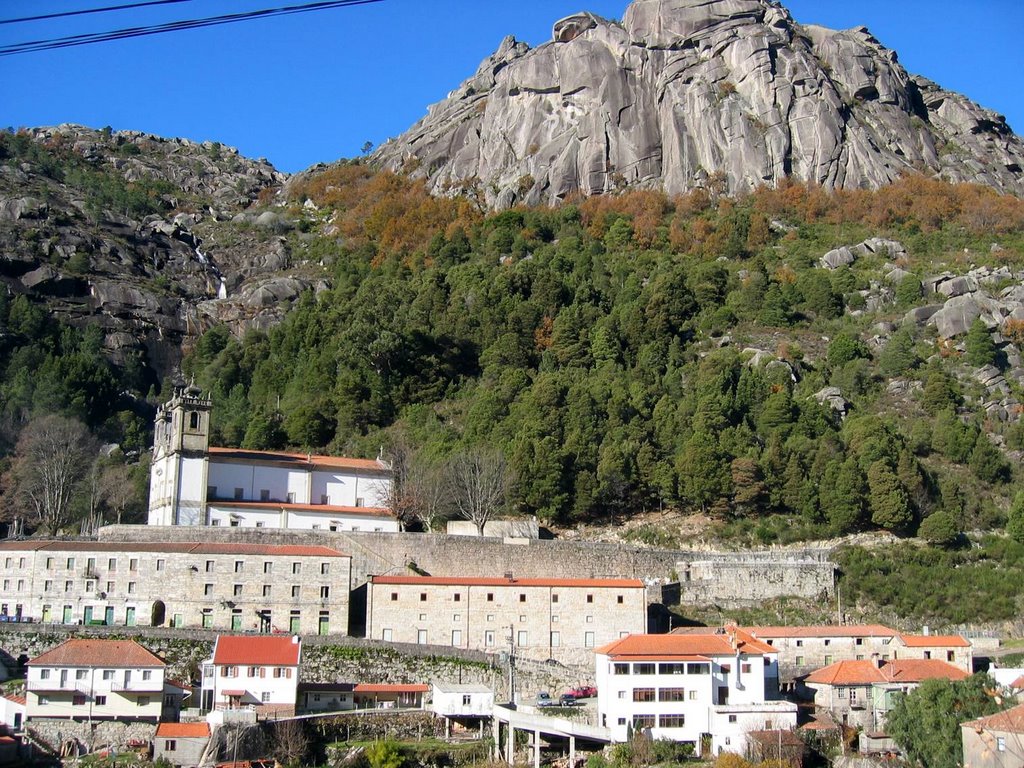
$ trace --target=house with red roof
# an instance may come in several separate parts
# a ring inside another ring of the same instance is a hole
[[[299,529],[333,531],[399,531],[399,522],[388,508],[393,471],[382,458],[364,459],[285,452],[212,447],[208,444],[212,400],[193,384],[176,389],[171,399],[158,409],[155,424],[148,521],[150,525],[177,525]]]
[[[11,733],[21,732],[25,719],[26,697],[23,693],[8,693],[0,696],[0,731],[6,730]]]
[[[945,661],[934,659],[906,659],[884,660],[876,658],[869,660],[840,661],[810,673],[802,682],[814,692],[814,704],[820,710],[827,710],[838,722],[853,727],[861,727],[875,743],[884,738],[886,715],[894,705],[897,697],[914,689],[924,681],[932,679],[960,680],[968,677],[968,672]]]
[[[1003,711],[961,724],[961,734],[964,768],[1024,768],[1024,703]]]
[[[26,724],[41,720],[63,719],[85,721],[158,722],[163,712],[166,685],[164,661],[135,641],[72,638],[30,660],[27,665],[26,698]]]
[[[969,673],[973,671],[972,645],[969,641],[958,635],[906,634],[880,624],[836,625],[768,626],[749,626],[744,629],[773,646],[779,653],[780,681],[783,691],[799,693],[798,679],[814,670],[840,661],[914,659],[933,659],[946,661]]]
[[[564,663],[589,663],[595,648],[618,637],[647,631],[647,606],[645,585],[638,579],[517,578],[511,574],[504,577],[372,576],[367,591],[367,637],[391,642],[455,647],[495,652],[509,648],[510,638],[519,656],[540,660],[554,659]]]
[[[191,723],[163,722],[158,725],[153,741],[153,761],[163,758],[178,768],[186,768],[199,765],[211,736],[211,729],[207,722]]]
[[[797,705],[778,699],[773,680],[777,680],[777,650],[744,630],[733,627],[703,628],[665,635],[630,635],[596,648],[595,668],[600,725],[609,729],[613,742],[627,741],[629,733],[643,731],[652,737],[690,743],[698,755],[704,747],[704,735],[709,733],[712,754],[728,751],[745,753],[748,733],[759,730],[793,730],[797,723]]]
[[[276,635],[219,635],[216,641],[212,657],[203,664],[200,703],[202,711],[237,710],[245,709],[255,712],[256,718],[290,716],[295,714],[301,653],[301,642],[298,636]]]

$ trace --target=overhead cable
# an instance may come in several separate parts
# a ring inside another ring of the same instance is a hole
[[[191,0],[149,0],[145,2],[141,2],[90,9],[85,9],[10,19],[0,19],[0,25],[47,20],[99,13],[125,10],[151,6],[166,5],[193,1]]]
[[[72,47],[90,44],[207,27],[239,22],[260,18],[265,18],[383,2],[383,0],[328,0],[324,2],[308,3],[232,14],[117,30],[109,32],[77,35],[60,38],[31,41],[0,47],[0,56],[7,56],[24,53]]]

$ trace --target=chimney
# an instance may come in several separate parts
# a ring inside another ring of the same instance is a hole
[[[513,583],[515,581],[514,576],[512,571],[506,571],[504,575],[506,579],[509,583]]]

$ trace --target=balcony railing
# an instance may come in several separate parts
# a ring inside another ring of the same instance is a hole
[[[133,680],[126,682],[113,682],[110,687],[110,691],[122,693],[153,693],[162,692],[163,688],[162,682],[158,680]]]

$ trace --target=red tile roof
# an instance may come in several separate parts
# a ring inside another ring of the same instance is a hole
[[[298,666],[302,643],[293,641],[292,636],[228,636],[222,635],[217,638],[214,651],[213,663],[218,665],[237,664],[284,666]]]
[[[208,504],[213,507],[228,509],[259,509],[307,511],[324,514],[351,515],[374,517],[395,517],[389,509],[381,507],[361,507],[318,504],[308,504],[281,502],[258,502],[209,500]]]
[[[644,588],[644,583],[638,579],[576,579],[554,578],[516,578],[511,581],[507,578],[489,577],[411,576],[371,576],[372,584],[391,585],[416,585],[420,586],[435,585],[459,586],[520,587],[570,587],[593,588]]]
[[[1024,734],[1024,703],[998,713],[961,724],[961,727],[974,729]]]
[[[356,693],[408,693],[425,692],[429,690],[429,686],[425,684],[375,684],[357,683],[352,690]]]
[[[29,666],[69,666],[130,668],[151,667],[165,667],[165,662],[137,642],[129,640],[83,639],[68,639],[58,646],[36,657],[28,662]]]
[[[376,459],[365,459],[286,452],[248,450],[220,447],[209,447],[208,452],[211,460],[258,463],[282,464],[303,467],[307,469],[319,468],[334,469],[348,469],[378,472],[389,472],[388,468]]]
[[[6,694],[1,697],[6,699],[17,705],[21,705],[22,706],[26,705],[26,696],[23,694]]]
[[[939,678],[953,680],[960,680],[969,676],[965,671],[943,661],[924,659],[903,659],[883,662],[881,668],[872,660],[855,660],[841,661],[816,670],[805,678],[805,683],[812,683],[843,686],[848,685],[868,685],[876,683],[919,682],[928,679]]]
[[[89,552],[109,552],[128,555],[139,552],[190,554],[241,554],[275,556],[300,556],[349,557],[336,549],[322,546],[275,545],[267,544],[242,544],[207,542],[199,543],[165,542],[132,543],[124,542],[76,542],[51,540],[0,542],[0,551]]]
[[[1014,689],[1024,689],[1024,675],[1022,675],[1010,683],[1010,687]]]
[[[210,735],[210,729],[209,724],[204,722],[196,723],[175,723],[163,722],[158,725],[155,735],[158,738],[208,738]]]
[[[603,654],[615,659],[665,660],[684,660],[688,657],[699,656],[735,656],[737,652],[754,655],[775,654],[777,650],[743,632],[734,630],[716,633],[713,628],[706,634],[630,635],[596,649],[596,653]]]
[[[960,635],[919,635],[901,634],[900,638],[907,647],[968,647],[972,644]]]
[[[782,638],[807,638],[868,637],[893,637],[897,635],[896,631],[883,625],[818,625],[796,626],[749,626],[743,628],[761,639]]]

